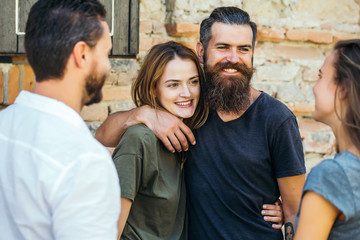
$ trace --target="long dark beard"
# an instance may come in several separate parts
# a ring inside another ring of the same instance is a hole
[[[213,67],[208,67],[205,63],[204,67],[206,79],[205,93],[210,107],[218,111],[228,113],[234,113],[236,114],[247,109],[250,105],[250,81],[252,76],[255,69],[251,67],[250,68],[242,64],[224,63],[218,63]],[[226,68],[236,69],[241,73],[234,76],[225,76],[219,72]]]

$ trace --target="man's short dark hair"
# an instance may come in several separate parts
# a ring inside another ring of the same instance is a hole
[[[200,41],[206,50],[209,42],[212,37],[211,26],[216,22],[228,24],[246,25],[250,25],[253,32],[253,36],[252,47],[253,49],[255,46],[256,37],[257,31],[257,27],[255,23],[251,21],[248,13],[236,7],[221,7],[214,9],[210,16],[202,21],[200,29]]]
[[[63,77],[65,67],[75,44],[80,41],[84,41],[91,48],[95,46],[97,42],[103,34],[103,28],[100,21],[105,19],[106,11],[101,3],[96,0],[38,0],[32,7],[29,14],[26,26],[25,47],[29,62],[33,69],[38,82],[42,81],[49,78],[53,78],[58,79]]]

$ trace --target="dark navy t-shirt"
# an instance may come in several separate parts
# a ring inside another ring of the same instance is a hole
[[[305,173],[304,158],[302,144],[295,116],[285,105],[265,93],[261,93],[258,98],[240,118],[227,122],[223,122],[215,111],[211,111],[208,119],[204,126],[194,132],[197,142],[190,150],[190,154],[185,166],[185,172],[188,194],[189,234],[189,240],[214,239],[225,239],[248,240],[265,239],[282,239],[282,231],[271,228],[271,222],[266,222],[261,214],[262,205],[266,203],[274,203],[278,198],[280,194],[277,182],[277,178],[300,175]]]

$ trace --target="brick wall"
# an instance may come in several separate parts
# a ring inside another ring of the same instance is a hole
[[[4,106],[11,104],[14,102],[20,90],[26,90],[31,91],[33,87],[35,78],[34,74],[32,70],[25,57],[12,57],[12,63],[0,63],[0,104]]]
[[[252,82],[255,87],[274,96],[286,104],[297,116],[305,150],[307,167],[310,168],[325,156],[333,154],[334,137],[329,128],[323,124],[316,122],[311,118],[314,107],[314,98],[312,92],[312,87],[317,78],[318,70],[321,66],[326,55],[338,40],[352,38],[360,38],[360,0],[241,0],[169,0],[165,1],[153,0],[140,0],[140,51],[136,59],[111,58],[112,70],[105,84],[103,91],[104,98],[103,102],[84,108],[81,114],[93,132],[110,113],[121,110],[126,110],[133,107],[130,94],[130,86],[138,71],[143,58],[152,45],[170,40],[180,41],[193,49],[199,37],[199,24],[215,7],[232,5],[242,8],[250,13],[251,17],[257,24],[259,30],[255,52],[254,63],[256,70]],[[13,58],[13,64],[0,64],[0,107],[12,103],[20,89],[32,90],[34,76],[25,58]]]

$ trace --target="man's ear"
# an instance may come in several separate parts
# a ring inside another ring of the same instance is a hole
[[[75,44],[75,45],[72,52],[76,66],[80,68],[84,68],[87,60],[89,47],[88,46],[84,41],[80,41]]]
[[[198,42],[196,46],[196,49],[197,53],[200,63],[202,63],[203,65],[204,61],[204,48],[201,42]]]

